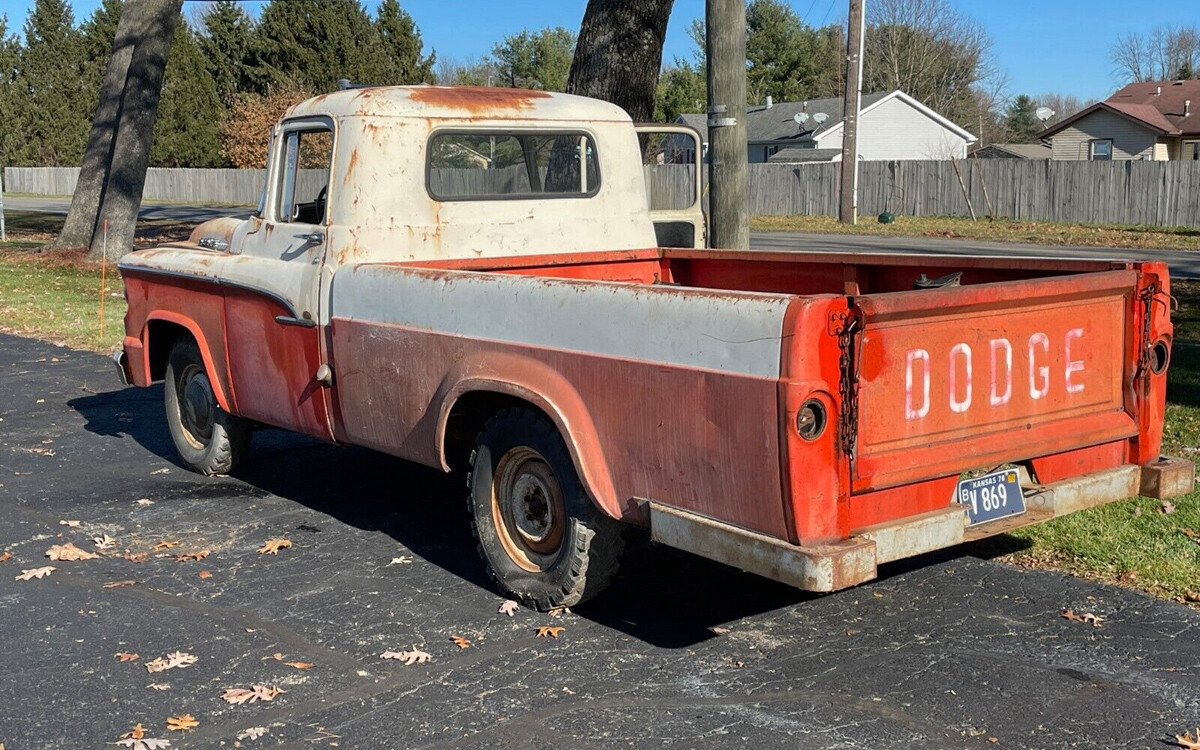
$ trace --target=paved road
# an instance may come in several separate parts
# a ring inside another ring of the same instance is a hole
[[[822,252],[858,252],[953,255],[959,254],[1037,257],[1058,257],[1126,259],[1131,258],[1164,260],[1169,264],[1172,275],[1178,278],[1200,278],[1200,253],[1183,251],[1051,246],[970,240],[926,238],[904,238],[775,232],[751,234],[751,243],[753,248]],[[140,214],[143,218],[198,222],[211,218],[250,212],[247,207],[193,206],[170,204],[144,203]],[[6,209],[65,214],[69,204],[68,198],[5,198]]]
[[[957,554],[889,570],[881,581],[835,595],[811,596],[673,550],[648,546],[632,554],[607,597],[558,618],[523,610],[510,619],[496,612],[501,600],[487,585],[465,521],[462,481],[369,452],[324,445],[272,430],[258,433],[250,460],[236,478],[204,478],[177,467],[161,415],[161,389],[118,389],[105,357],[0,335],[0,547],[14,556],[0,567],[0,741],[10,748],[99,748],[141,721],[151,738],[169,735],[174,747],[229,747],[245,728],[266,727],[270,733],[242,747],[424,747],[1089,748],[1163,747],[1170,735],[1200,723],[1200,613],[1135,593]],[[59,569],[43,580],[14,581],[20,570],[46,565],[45,549],[69,540],[86,549],[102,533],[117,539],[116,551],[96,560],[52,563]],[[232,707],[219,699],[224,688],[276,685],[288,691],[271,702]],[[192,667],[147,674],[145,663],[178,649],[198,657]],[[379,659],[382,651],[409,649],[414,643],[433,655],[433,662],[412,666]],[[1064,606],[1107,617],[1100,629],[1062,619]],[[165,718],[193,714],[201,725],[188,733],[165,731]],[[272,537],[287,537],[294,545],[271,557],[254,551]],[[534,636],[544,623],[566,627],[557,641]],[[201,562],[178,562],[162,555],[209,551]],[[316,666],[300,671],[272,657],[275,653]],[[140,565],[117,556],[126,550],[150,554]],[[452,634],[472,640],[465,651],[448,642]],[[119,663],[117,652],[138,652],[139,661]],[[160,540],[180,542],[163,553],[153,549]]]

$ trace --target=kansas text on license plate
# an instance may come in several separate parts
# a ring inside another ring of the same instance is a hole
[[[972,525],[994,520],[1025,512],[1024,498],[1020,487],[1017,469],[1006,469],[982,476],[968,479],[962,479],[958,482],[955,499],[966,508],[969,521]]]

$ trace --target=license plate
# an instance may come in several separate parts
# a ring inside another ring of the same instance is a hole
[[[982,476],[958,481],[956,492],[956,500],[965,507],[970,525],[976,525],[1025,512],[1024,498],[1020,487],[1017,469],[1006,469]]]

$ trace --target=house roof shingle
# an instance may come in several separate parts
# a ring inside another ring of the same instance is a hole
[[[814,135],[828,130],[842,122],[843,101],[841,97],[806,100],[802,102],[779,102],[770,107],[761,104],[746,109],[749,143],[784,141],[809,142]],[[706,114],[684,114],[680,116],[684,123],[702,132],[707,132]],[[863,95],[861,107],[865,109],[887,96],[892,92],[878,92]],[[793,118],[801,112],[807,112],[810,117],[803,127],[797,124]],[[823,112],[828,118],[818,126],[812,116]]]
[[[1200,79],[1192,80],[1144,82],[1128,84],[1106,100],[1092,105],[1055,124],[1041,133],[1039,137],[1046,138],[1064,129],[1080,119],[1096,111],[1107,110],[1135,121],[1161,134],[1188,136],[1200,135]]]

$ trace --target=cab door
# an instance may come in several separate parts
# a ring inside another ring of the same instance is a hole
[[[225,275],[226,331],[237,411],[245,418],[331,440],[327,389],[317,378],[318,370],[327,359],[321,325],[320,288],[322,267],[325,260],[334,124],[329,118],[306,118],[282,123],[273,140],[264,202],[255,227],[243,240]]]
[[[707,229],[703,201],[703,174],[704,146],[699,133],[688,126],[680,125],[645,124],[636,126],[641,146],[650,213],[655,229],[658,247],[704,248],[707,244]]]

